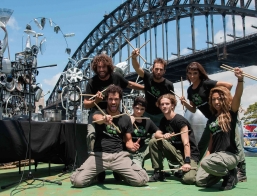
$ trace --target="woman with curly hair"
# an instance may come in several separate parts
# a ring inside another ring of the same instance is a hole
[[[182,103],[190,112],[195,113],[198,108],[206,118],[210,119],[212,115],[208,101],[211,89],[215,87],[224,87],[231,91],[232,84],[227,82],[211,80],[208,76],[206,72],[201,64],[197,62],[193,62],[188,65],[186,69],[187,75],[187,79],[191,85],[187,91],[188,98],[190,102],[191,106],[187,103],[184,97],[180,98]],[[244,150],[239,138],[240,136],[239,131],[237,131],[236,136],[236,142],[238,149],[239,162],[238,167],[238,181],[243,182],[247,180],[246,173],[246,167]],[[205,127],[202,135],[200,140],[198,143],[198,147],[200,154],[200,160],[202,159],[205,153],[209,143],[209,133]]]
[[[196,183],[198,186],[209,187],[219,182],[222,177],[223,179],[223,183],[219,190],[230,190],[236,185],[237,181],[237,172],[236,167],[238,164],[239,157],[237,155],[237,146],[235,141],[237,118],[238,114],[238,110],[240,106],[241,97],[243,92],[243,79],[242,70],[238,68],[235,68],[234,71],[238,81],[234,97],[233,97],[228,89],[224,87],[217,87],[213,88],[210,92],[209,101],[210,108],[212,115],[209,119],[207,123],[207,129],[210,135],[210,139],[208,149],[206,154],[202,161],[199,169],[196,176]]]

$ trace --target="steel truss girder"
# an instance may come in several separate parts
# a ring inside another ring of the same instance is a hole
[[[220,5],[214,5],[215,0],[205,0],[203,4],[199,4],[200,0],[172,0],[128,0],[109,14],[104,15],[104,19],[93,29],[80,45],[73,55],[72,58],[77,61],[85,57],[93,57],[100,52],[106,49],[111,56],[115,56],[127,43],[125,37],[130,40],[134,39],[153,28],[168,22],[178,19],[203,15],[207,16],[210,15],[240,15],[243,19],[245,16],[256,17],[256,10],[247,9],[252,1],[248,0],[244,6],[244,0],[237,1],[239,0],[221,0]],[[87,72],[91,72],[88,66],[84,64],[86,62],[81,61],[80,66]],[[69,62],[64,69],[65,72],[69,67]],[[50,96],[51,97],[56,89],[54,89]],[[257,10],[257,5],[254,6]],[[257,0],[254,0],[256,4]],[[58,84],[54,87],[58,86]]]
[[[82,54],[87,57],[93,56],[97,54],[97,52],[108,49],[112,52],[112,57],[122,48],[128,44],[124,38],[125,37],[131,40],[135,39],[138,35],[143,33],[147,31],[152,28],[162,24],[162,19],[166,22],[176,20],[176,9],[178,10],[179,18],[184,18],[189,17],[193,14],[194,16],[207,15],[211,13],[211,11],[213,15],[238,15],[245,16],[256,17],[256,11],[230,6],[215,5],[205,4],[183,4],[159,7],[150,10],[148,9],[143,10],[142,7],[134,14],[136,7],[137,9],[140,5],[134,3],[132,7],[135,10],[130,11],[129,6],[125,5],[121,14],[120,12],[120,19],[118,19],[117,14],[111,12],[103,21],[97,25],[94,29],[86,38],[78,48],[74,54],[73,54],[72,58],[77,59],[77,55],[78,53]],[[121,39],[122,43],[119,43]],[[164,17],[161,15],[164,14]],[[112,47],[112,50],[109,48]]]

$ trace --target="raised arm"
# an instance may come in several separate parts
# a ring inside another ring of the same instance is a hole
[[[241,97],[243,93],[243,87],[244,79],[243,72],[240,68],[236,67],[237,68],[234,68],[235,75],[238,79],[237,85],[236,87],[235,94],[233,98],[231,106],[231,110],[234,112],[238,111],[239,107],[240,107]]]
[[[132,63],[133,67],[139,76],[143,78],[144,76],[144,71],[140,66],[137,60],[137,56],[138,56],[140,52],[139,49],[135,49],[132,53]]]

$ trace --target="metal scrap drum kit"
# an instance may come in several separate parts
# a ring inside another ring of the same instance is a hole
[[[32,120],[58,121],[62,121],[62,110],[56,106],[56,109],[45,110],[45,119],[42,119],[41,111],[37,114],[35,114],[35,102],[38,102],[42,95],[43,90],[40,84],[36,82],[36,77],[39,73],[38,68],[51,67],[49,66],[37,67],[37,56],[40,51],[42,55],[44,49],[46,40],[45,38],[37,45],[39,34],[32,30],[30,25],[28,23],[24,31],[27,35],[26,45],[24,51],[15,54],[15,61],[11,61],[8,43],[8,34],[6,29],[6,25],[13,11],[8,9],[0,9],[0,28],[4,31],[5,35],[3,40],[0,39],[0,119],[16,119],[22,117],[27,117],[29,111],[33,111]],[[82,109],[82,97],[79,95],[82,93],[81,86],[85,86],[83,74],[81,70],[76,67],[77,63],[73,59],[69,58],[70,66],[67,70],[62,73],[62,79],[59,84],[60,84],[57,94],[57,96],[61,96],[62,106],[66,112],[66,120],[74,118],[74,111],[79,105]],[[30,35],[36,38],[36,44],[31,46],[31,42]],[[84,114],[83,122],[87,121],[87,109],[81,113]],[[8,50],[8,58],[4,57],[4,52]],[[66,47],[66,52],[70,54],[70,49]],[[42,18],[40,23],[45,22],[45,18]],[[51,19],[49,19],[51,23],[53,23]]]

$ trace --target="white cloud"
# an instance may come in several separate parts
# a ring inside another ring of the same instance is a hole
[[[246,34],[250,34],[251,33],[256,32],[256,29],[255,29],[250,26],[255,25],[257,25],[256,18],[250,17],[245,17],[245,28]],[[236,35],[239,36],[243,36],[243,32],[242,17],[240,16],[235,16],[235,27]],[[230,16],[226,17],[227,21],[226,20],[227,32],[229,33],[233,33],[232,18],[233,17]]]
[[[186,48],[183,48],[181,51],[181,55],[185,55],[190,53],[192,51]]]
[[[18,25],[18,24],[15,18],[14,17],[10,17],[9,21],[7,22],[7,26],[8,26],[13,30],[19,30],[20,28]]]
[[[43,82],[48,85],[52,87],[54,87],[61,75],[61,73],[59,73],[55,75],[51,78],[49,79],[44,79]]]
[[[250,26],[254,25],[257,26],[257,23],[256,18],[250,17],[245,17],[245,31],[246,35],[256,32],[256,29],[255,29]],[[242,37],[243,35],[242,18],[241,16],[235,16],[235,30],[236,36]],[[226,34],[233,34],[232,16],[227,16],[226,19]],[[222,43],[224,40],[224,33],[223,29],[217,32],[214,37],[214,43]],[[226,35],[226,41],[231,41],[234,39],[231,37]]]

